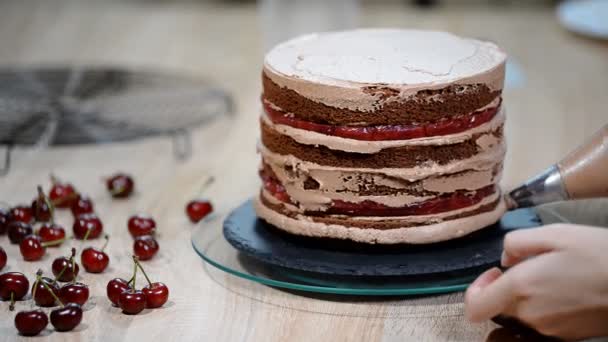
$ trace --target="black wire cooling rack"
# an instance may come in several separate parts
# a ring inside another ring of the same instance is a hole
[[[46,67],[39,68],[0,69],[0,144],[5,146],[5,161],[0,163],[0,175],[8,173],[10,167],[11,151],[15,145],[46,146],[81,144],[97,144],[124,141],[154,136],[164,135],[173,138],[174,155],[179,159],[189,158],[192,149],[188,131],[221,116],[232,116],[234,110],[231,96],[203,79],[162,72],[102,67]]]

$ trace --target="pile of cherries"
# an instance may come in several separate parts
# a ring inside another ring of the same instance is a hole
[[[79,325],[82,320],[83,314],[82,306],[89,300],[89,289],[87,285],[76,281],[77,265],[74,261],[75,250],[71,249],[73,253],[61,270],[57,271],[58,262],[53,262],[54,279],[44,277],[41,269],[36,274],[36,279],[31,289],[32,309],[18,312],[15,318],[15,326],[20,333],[25,336],[32,336],[37,335],[48,326],[49,318],[45,312],[40,309],[33,308],[34,305],[41,307],[60,307],[50,311],[50,321],[56,331],[70,331]],[[0,299],[12,301],[8,309],[13,312],[15,301],[23,299],[29,290],[29,281],[23,273],[17,272],[8,272],[0,275]],[[66,284],[59,285],[60,281]]]
[[[47,196],[39,185],[37,194],[30,206],[19,205],[6,209],[0,208],[0,235],[7,233],[11,243],[18,244],[24,261],[37,261],[43,258],[48,247],[58,247],[67,239],[64,227],[54,221],[54,209],[69,209],[74,219],[72,238],[86,241],[99,238],[103,233],[103,223],[95,213],[93,201],[89,197],[78,192],[72,184],[62,182],[51,175],[52,186]],[[37,271],[31,291],[32,309],[18,312],[15,318],[15,327],[23,336],[34,336],[44,330],[50,321],[56,331],[70,331],[80,324],[83,314],[82,306],[89,300],[89,289],[87,285],[76,280],[81,267],[76,261],[76,250],[72,247],[70,255],[56,258],[52,263],[51,267],[54,278],[44,277],[42,270]],[[138,314],[145,308],[154,309],[162,306],[168,301],[169,289],[164,283],[151,281],[139,261],[151,259],[160,250],[156,238],[156,221],[148,215],[138,214],[129,218],[127,225],[129,232],[134,239],[133,250],[134,271],[130,279],[115,278],[107,283],[107,297],[126,314]],[[30,283],[25,275],[19,272],[8,272],[0,275],[0,299],[12,302],[8,309],[13,310],[15,301],[24,299],[28,292]],[[101,273],[108,267],[110,259],[105,252],[110,237],[105,235],[105,242],[101,248],[89,246],[80,251],[80,264],[88,273]],[[128,198],[134,190],[134,181],[129,175],[119,173],[106,180],[106,187],[113,198]],[[213,211],[212,203],[201,198],[187,203],[186,214],[193,223],[199,222]],[[136,286],[137,274],[141,271],[148,284],[139,290]],[[7,254],[0,245],[0,271],[7,265]],[[49,316],[43,311],[34,307],[60,307],[51,311]]]
[[[116,306],[121,308],[123,313],[133,315],[140,313],[145,308],[152,309],[161,307],[167,302],[169,294],[169,289],[163,282],[152,282],[146,273],[139,261],[137,256],[133,256],[134,269],[132,277],[128,281],[122,278],[115,278],[109,281],[106,288],[108,299]],[[136,286],[137,274],[140,269],[148,284],[139,291]]]

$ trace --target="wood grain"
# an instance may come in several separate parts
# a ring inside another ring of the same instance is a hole
[[[189,246],[192,227],[183,213],[185,202],[195,195],[206,174],[214,174],[218,180],[206,193],[215,202],[218,218],[255,193],[258,183],[255,171],[258,160],[255,150],[263,37],[258,28],[255,5],[216,2],[112,1],[52,1],[5,1],[0,3],[0,65],[73,63],[80,64],[111,64],[169,69],[213,79],[234,94],[239,108],[235,119],[218,121],[194,133],[195,156],[185,163],[174,163],[169,139],[152,139],[126,144],[33,151],[19,148],[10,175],[0,179],[0,199],[15,204],[32,200],[36,184],[47,185],[50,171],[70,181],[92,197],[112,239],[108,250],[111,256],[111,268],[102,275],[83,274],[82,280],[91,286],[93,298],[85,313],[84,323],[73,333],[45,332],[45,341],[166,341],[189,340],[220,341],[296,341],[301,340],[360,341],[509,340],[510,335],[491,323],[472,325],[464,320],[461,294],[419,298],[360,298],[296,294],[248,282],[207,267]],[[554,162],[607,121],[608,46],[570,34],[559,27],[551,10],[542,8],[441,8],[433,12],[404,10],[396,2],[385,5],[366,5],[361,17],[363,26],[403,26],[442,29],[498,41],[525,73],[524,85],[506,90],[508,154],[504,183],[509,188]],[[129,277],[131,241],[126,229],[126,218],[137,210],[156,216],[161,232],[161,253],[146,265],[153,278],[167,283],[171,290],[170,302],[163,308],[136,316],[124,316],[105,299],[105,283],[114,276]],[[138,190],[133,199],[113,202],[104,191],[101,177],[119,170],[135,174]],[[9,253],[8,270],[32,274],[40,267],[49,272],[51,259],[68,251],[66,247],[50,251],[41,263],[22,262],[17,248],[1,236],[0,243]],[[5,302],[0,303],[0,341],[26,340],[17,336]],[[61,214],[59,221],[71,228],[71,217]],[[19,309],[30,305],[22,302]]]

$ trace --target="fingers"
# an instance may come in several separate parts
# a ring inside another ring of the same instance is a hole
[[[469,287],[465,295],[465,312],[467,319],[473,322],[480,322],[491,318],[503,312],[514,300],[514,295],[511,287],[509,283],[509,277],[504,277],[499,268],[493,268],[480,275]]]
[[[565,226],[561,225],[550,225],[542,227],[516,231],[508,233],[504,239],[504,249],[501,258],[501,264],[505,267],[510,267],[530,257],[549,252],[560,248],[564,239],[568,238],[569,233],[564,234],[564,230]]]

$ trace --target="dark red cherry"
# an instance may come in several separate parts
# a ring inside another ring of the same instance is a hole
[[[0,298],[3,300],[9,300],[13,301],[20,300],[28,293],[29,289],[29,282],[25,275],[19,272],[8,272],[0,275]],[[9,308],[12,311],[14,307],[12,302]]]
[[[186,212],[191,222],[196,223],[200,221],[213,211],[213,206],[209,201],[203,200],[193,200],[188,203],[186,208]]]
[[[75,250],[76,249],[72,248],[72,253],[70,257],[59,257],[54,260],[52,264],[52,271],[58,281],[67,282],[75,280],[79,272],[79,266],[77,262],[75,262]]]
[[[94,213],[94,205],[92,201],[89,197],[83,195],[79,195],[72,203],[70,208],[72,213],[75,218],[81,215],[86,214]]]
[[[119,297],[119,305],[123,313],[133,315],[140,313],[145,308],[146,304],[146,297],[142,291],[132,289],[127,291],[122,292]]]
[[[73,202],[77,199],[78,195],[75,189],[71,184],[67,183],[63,183],[56,179],[55,177],[51,176],[51,180],[53,184],[49,193],[49,197],[56,208],[70,208]]]
[[[119,298],[121,293],[130,290],[130,287],[127,281],[121,278],[114,278],[108,282],[106,289],[108,299],[114,304],[112,305],[119,306]]]
[[[21,222],[11,222],[8,227],[8,234],[10,242],[14,244],[20,244],[24,240],[26,236],[33,234],[33,229],[31,225],[27,223]]]
[[[156,228],[156,224],[155,220],[151,217],[146,215],[141,214],[137,214],[129,218],[128,223],[128,229],[130,233],[133,237],[136,237],[144,235],[154,235]]]
[[[151,236],[148,235],[144,236],[140,236],[135,239],[133,247],[134,253],[140,260],[148,260],[152,258],[159,251],[159,246],[156,240]]]
[[[9,211],[3,208],[0,208],[0,235],[2,235],[6,233],[8,229],[8,226],[10,222],[10,215]]]
[[[39,260],[44,256],[45,252],[45,248],[42,244],[40,237],[35,235],[28,235],[20,244],[20,251],[25,261],[35,261]]]
[[[129,196],[132,192],[134,188],[134,182],[132,178],[128,175],[123,173],[118,173],[107,179],[106,184],[107,188],[111,195],[115,198],[125,198]]]
[[[89,290],[88,286],[79,282],[74,283],[70,283],[63,285],[59,291],[59,295],[58,296],[63,304],[71,303],[75,303],[80,305],[84,305],[87,301],[89,297]]]
[[[146,298],[146,308],[158,308],[162,306],[167,302],[169,294],[169,290],[167,286],[160,282],[156,282],[145,286],[142,290]]]
[[[82,320],[83,312],[81,306],[75,303],[67,303],[63,307],[53,310],[50,315],[50,320],[55,329],[56,330],[61,332],[66,331],[70,331],[80,324]]]
[[[15,317],[14,323],[16,328],[22,336],[36,336],[45,329],[48,324],[48,319],[47,314],[40,310],[32,310],[30,311],[20,311]]]
[[[55,306],[58,304],[53,294],[58,297],[59,291],[59,287],[52,279],[45,277],[41,277],[39,281],[35,281],[32,287],[31,293],[34,301],[36,305],[44,307],[50,307]],[[53,291],[53,293],[50,292]]]
[[[7,260],[7,255],[4,249],[0,246],[0,270],[1,270],[6,266]]]
[[[57,224],[53,223],[45,223],[41,225],[38,231],[38,234],[43,242],[53,242],[65,239],[65,229],[61,226]],[[50,244],[49,247],[54,246],[52,247],[57,247],[61,244]]]
[[[104,271],[107,267],[110,261],[108,255],[104,251],[94,247],[88,247],[83,250],[81,254],[81,263],[86,271],[90,273],[100,273]]]
[[[29,206],[21,205],[14,207],[10,209],[10,221],[15,222],[33,223],[34,219],[33,212]]]
[[[38,222],[47,222],[52,220],[53,213],[53,209],[52,204],[50,200],[43,191],[42,187],[38,185],[38,196],[32,201],[31,208],[34,218]]]
[[[85,239],[85,237],[88,239],[94,239],[100,236],[103,230],[103,225],[101,221],[96,214],[91,213],[89,214],[84,214],[77,217],[73,225],[73,232],[76,239]]]

